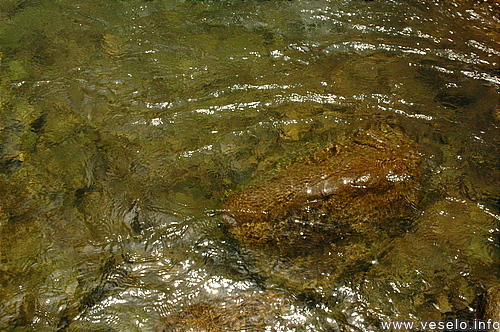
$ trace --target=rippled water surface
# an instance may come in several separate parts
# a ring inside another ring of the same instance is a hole
[[[0,331],[297,331],[379,331],[382,323],[394,320],[482,319],[481,305],[486,291],[499,283],[499,168],[500,5],[498,1],[423,0],[211,1],[155,1],[1,0],[0,13]],[[361,129],[404,132],[418,146],[423,172],[421,187],[422,200],[405,230],[367,243],[360,239],[294,258],[274,257],[242,248],[228,233],[220,211],[228,196],[251,183],[259,183],[291,162],[355,134]]]

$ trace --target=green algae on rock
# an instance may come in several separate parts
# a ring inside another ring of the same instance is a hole
[[[394,132],[362,131],[353,137],[321,151],[312,154],[309,158],[295,162],[264,183],[244,188],[231,196],[223,206],[224,215],[229,231],[244,247],[259,249],[269,248],[282,254],[296,254],[337,241],[347,236],[359,234],[368,235],[378,227],[386,229],[405,223],[411,215],[419,201],[421,171],[419,155],[415,144],[402,134]]]

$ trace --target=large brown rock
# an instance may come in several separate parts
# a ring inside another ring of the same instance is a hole
[[[263,183],[244,188],[231,195],[223,207],[224,215],[230,233],[245,247],[251,248],[270,249],[281,254],[300,254],[355,234],[370,234],[376,229],[398,227],[409,219],[419,201],[421,174],[420,160],[416,145],[402,134],[394,132],[362,131],[353,137],[321,151],[312,154],[309,158],[293,163]]]

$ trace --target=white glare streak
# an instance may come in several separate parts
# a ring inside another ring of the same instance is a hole
[[[495,77],[485,73],[472,72],[468,71],[461,71],[463,74],[467,76],[472,78],[485,80],[500,85],[500,79],[499,77]]]
[[[151,125],[156,126],[162,125],[163,123],[162,119],[160,118],[155,118],[151,120]]]

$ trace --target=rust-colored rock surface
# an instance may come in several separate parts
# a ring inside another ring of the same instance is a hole
[[[242,331],[255,332],[266,331],[265,326],[271,326],[280,322],[280,315],[288,313],[288,308],[282,294],[269,291],[265,291],[260,293],[247,294],[242,296],[235,296],[209,302],[201,302],[188,306],[181,311],[162,318],[155,327],[155,332],[229,332]]]
[[[232,195],[223,206],[224,217],[230,232],[243,246],[251,248],[272,248],[281,253],[299,254],[312,248],[333,242],[354,234],[368,234],[378,227],[387,228],[406,220],[412,213],[419,200],[419,191],[421,176],[420,158],[415,144],[402,134],[394,132],[364,131],[327,149],[312,154],[309,158],[295,162],[264,183],[244,188]]]

